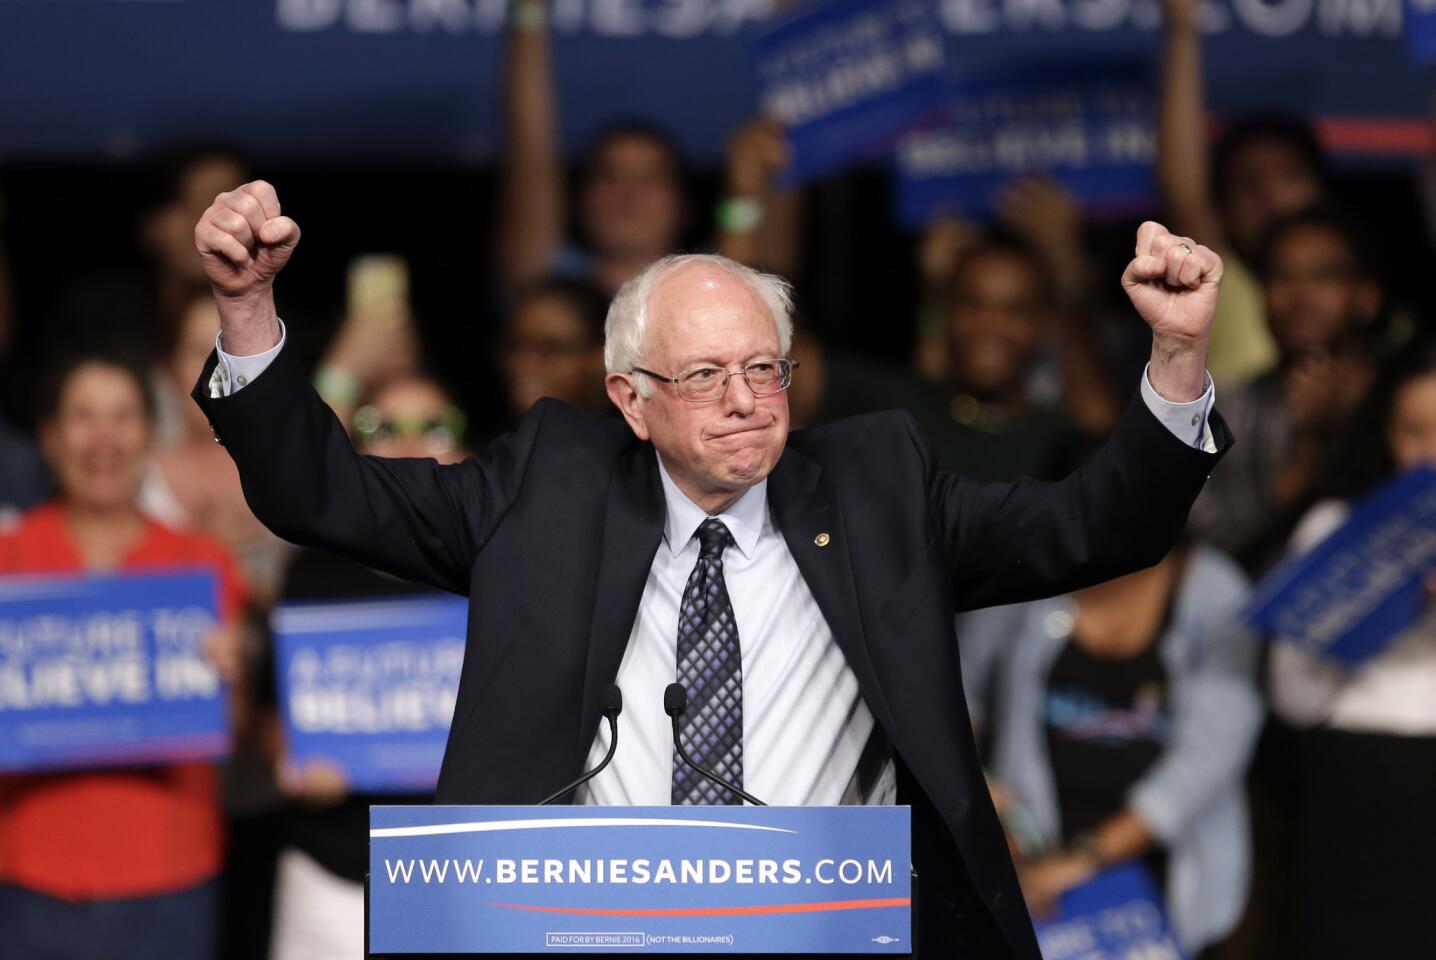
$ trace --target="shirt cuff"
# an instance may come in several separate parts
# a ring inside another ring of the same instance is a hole
[[[239,357],[226,353],[222,345],[222,333],[216,336],[215,346],[218,360],[209,382],[210,398],[227,397],[241,390],[266,370],[285,345],[287,334],[283,321],[279,319],[280,341],[270,349],[255,355]]]
[[[1160,396],[1150,382],[1148,365],[1144,369],[1140,388],[1143,400],[1154,415],[1172,434],[1191,446],[1209,453],[1217,453],[1216,444],[1208,421],[1215,397],[1214,384],[1209,373],[1204,372],[1204,392],[1198,399],[1184,403],[1174,403]]]

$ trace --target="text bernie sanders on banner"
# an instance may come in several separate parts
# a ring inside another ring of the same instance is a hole
[[[895,806],[795,807],[550,807],[372,806],[370,812],[369,944],[373,954],[592,951],[682,953],[909,954],[912,950],[911,808]]]

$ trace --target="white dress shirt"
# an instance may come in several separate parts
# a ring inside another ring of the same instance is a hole
[[[874,725],[855,678],[768,510],[766,478],[748,490],[732,507],[717,515],[736,541],[723,554],[723,572],[739,635],[743,680],[743,787],[758,798],[776,805],[835,805],[844,798]],[[658,805],[670,803],[674,751],[671,723],[662,706],[664,688],[675,680],[679,609],[686,584],[700,554],[696,531],[708,515],[679,490],[659,458],[660,476],[667,506],[663,540],[655,555],[616,681],[625,694],[619,745],[612,766],[589,783],[584,803]],[[608,750],[608,730],[603,724],[590,753],[589,768]]]
[[[875,722],[860,695],[857,682],[782,537],[771,522],[765,479],[719,516],[736,542],[723,553],[724,577],[739,630],[743,676],[743,787],[761,800],[778,805],[829,805],[844,802],[893,802],[892,764],[883,764],[873,777],[858,768],[874,732]],[[677,626],[683,590],[700,554],[695,532],[707,515],[678,489],[659,457],[659,469],[667,507],[663,541],[655,554],[616,681],[625,694],[619,746],[611,766],[588,784],[576,799],[590,804],[669,804],[674,756],[670,720],[662,709],[663,691],[676,678]],[[1158,395],[1144,372],[1140,391],[1148,407],[1173,434],[1192,446],[1216,452],[1208,418],[1215,391],[1208,375],[1204,395],[1191,403],[1173,404]],[[257,379],[282,348],[286,337],[281,323],[280,343],[253,357],[231,357],[216,340],[219,361],[210,381],[211,396],[227,396]],[[595,765],[608,749],[608,728],[603,724],[590,751],[588,767]]]

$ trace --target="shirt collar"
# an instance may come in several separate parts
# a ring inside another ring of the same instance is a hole
[[[765,523],[767,512],[766,477],[746,491],[734,504],[716,516],[725,524],[732,535],[736,546],[747,560],[751,558]],[[708,515],[681,491],[666,469],[661,456],[657,457],[666,504],[665,541],[673,556],[677,557],[685,548]]]

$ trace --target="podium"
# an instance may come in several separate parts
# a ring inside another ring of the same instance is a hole
[[[675,957],[728,956],[915,956],[914,890],[911,862],[911,809],[899,806],[785,807],[373,806],[370,815],[370,860],[365,919],[367,956],[372,958],[554,955]]]

